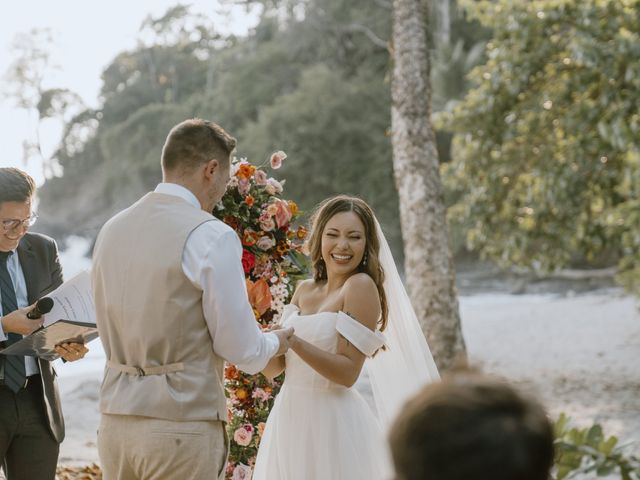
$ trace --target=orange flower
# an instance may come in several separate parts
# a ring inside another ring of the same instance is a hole
[[[239,372],[237,368],[233,365],[228,364],[225,368],[225,377],[228,379],[233,380],[238,378],[239,376]]]
[[[254,231],[250,229],[246,229],[243,234],[242,243],[245,246],[251,246],[255,245],[258,239],[258,234]]]
[[[247,195],[244,200],[246,204],[250,207],[251,207],[254,205],[255,201],[254,197],[251,195]]]
[[[255,282],[253,282],[249,279],[246,280],[249,303],[259,314],[261,316],[271,307],[272,297],[268,284],[265,279],[261,278]]]
[[[307,234],[307,231],[305,227],[303,226],[299,226],[296,234],[298,239],[302,240],[306,238]]]
[[[254,173],[256,169],[256,167],[248,163],[242,163],[239,167],[237,173],[236,171],[236,176],[240,178],[245,178],[243,179],[249,180]]]
[[[289,206],[292,216],[296,216],[297,215],[299,211],[299,207],[298,206],[294,201],[290,200],[288,202]]]
[[[245,400],[248,398],[248,394],[247,390],[243,388],[240,388],[235,391],[235,395],[238,400]]]

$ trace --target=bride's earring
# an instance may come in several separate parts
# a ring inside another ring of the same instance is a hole
[[[367,262],[367,258],[368,258],[366,250],[363,257],[362,264],[364,266],[366,266]]]

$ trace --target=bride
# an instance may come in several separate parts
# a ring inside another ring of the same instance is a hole
[[[295,327],[287,354],[273,359],[262,373],[271,379],[286,370],[285,380],[266,424],[254,468],[253,480],[387,480],[393,476],[385,438],[387,428],[404,401],[426,383],[438,379],[438,373],[396,269],[386,241],[370,207],[361,198],[339,196],[326,199],[317,209],[312,220],[309,248],[314,277],[299,284],[290,304],[285,307],[280,324]],[[366,365],[366,388],[373,394],[374,405],[370,406],[354,387],[363,369]]]

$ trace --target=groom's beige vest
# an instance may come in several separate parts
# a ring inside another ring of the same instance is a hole
[[[202,291],[195,288],[182,272],[182,255],[187,237],[197,227],[206,221],[217,221],[209,214],[194,207],[179,197],[157,193],[149,193],[132,206],[112,218],[101,230],[94,251],[92,276],[98,327],[107,360],[101,391],[100,408],[102,413],[143,416],[181,421],[208,420],[226,420],[226,405],[223,387],[223,360],[214,353],[212,341],[202,310]]]

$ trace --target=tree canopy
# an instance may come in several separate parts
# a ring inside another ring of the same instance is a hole
[[[630,287],[640,292],[640,119],[637,96],[640,86],[640,2],[636,0],[539,0],[528,2],[499,1],[467,2],[469,13],[494,32],[487,48],[487,62],[472,71],[470,78],[474,86],[450,114],[442,114],[439,122],[454,133],[453,161],[443,168],[454,206],[450,210],[451,217],[463,226],[469,247],[505,265],[518,265],[546,271],[581,261],[593,266],[619,261],[620,278]]]
[[[240,141],[237,154],[258,163],[274,150],[285,150],[290,157],[282,172],[289,194],[307,211],[323,198],[336,193],[358,194],[370,202],[388,232],[391,245],[400,262],[402,255],[397,196],[392,178],[389,86],[391,9],[385,0],[315,0],[311,1],[264,1],[260,22],[247,37],[221,37],[207,18],[190,14],[188,8],[177,6],[158,18],[147,18],[141,29],[141,41],[135,49],[119,53],[102,73],[101,107],[97,110],[85,109],[68,122],[55,160],[64,168],[64,176],[49,179],[41,190],[41,227],[59,238],[71,233],[93,236],[108,217],[129,204],[160,181],[160,151],[170,127],[185,118],[197,116],[218,122]],[[436,75],[441,88],[434,93],[434,103],[443,106],[448,102],[441,94],[461,96],[465,83],[446,80],[449,71],[458,79],[472,49],[484,32],[478,33],[476,23],[471,29],[461,16],[456,18],[453,31],[455,58],[443,61]]]

